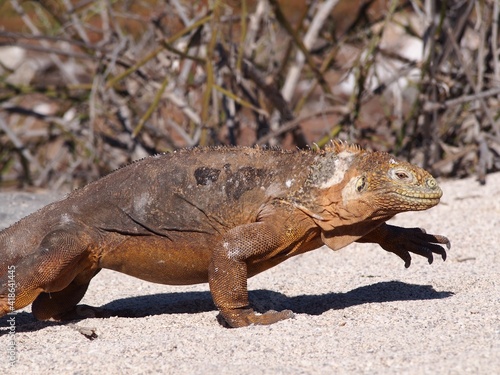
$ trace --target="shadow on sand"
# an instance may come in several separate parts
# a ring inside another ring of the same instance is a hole
[[[250,301],[256,311],[263,312],[271,309],[276,310],[290,309],[296,313],[319,315],[331,309],[343,309],[369,303],[379,303],[399,301],[442,299],[452,296],[454,292],[444,291],[436,291],[431,285],[422,285],[410,284],[397,281],[375,283],[354,289],[345,293],[330,293],[318,295],[304,295],[289,297],[281,293],[267,290],[257,290],[249,292]],[[115,300],[101,307],[108,316],[129,317],[129,318],[151,316],[165,314],[191,314],[216,310],[209,292],[184,292],[168,293],[131,297]],[[16,332],[23,332],[35,331],[46,327],[66,323],[52,322],[37,322],[30,313],[23,312],[16,315]],[[5,328],[9,326],[8,315],[0,319],[0,337],[9,333]]]

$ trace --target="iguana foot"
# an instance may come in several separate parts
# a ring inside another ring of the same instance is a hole
[[[236,328],[251,325],[269,325],[285,319],[289,319],[294,317],[294,313],[290,310],[275,311],[273,310],[268,311],[263,314],[259,314],[249,307],[245,309],[237,309],[221,311],[219,321],[222,325],[226,325],[231,328]]]
[[[434,254],[440,255],[443,260],[446,260],[447,255],[443,245],[448,251],[451,247],[450,241],[444,236],[440,235],[428,234],[423,228],[407,228],[390,225],[384,223],[377,228],[361,238],[356,242],[367,243],[365,242],[378,243],[384,249],[397,255],[405,262],[405,267],[408,268],[411,264],[411,253],[419,255],[427,259],[429,264],[433,264]]]
[[[390,241],[382,242],[380,244],[384,249],[397,255],[405,262],[405,267],[408,268],[411,263],[411,253],[419,255],[427,259],[429,264],[433,263],[434,258],[433,254],[439,254],[444,261],[447,257],[446,251],[442,246],[449,250],[451,247],[450,241],[445,236],[429,234],[422,228],[405,228],[389,225],[383,226],[389,234]]]
[[[425,230],[421,228],[398,228],[399,235],[404,238],[406,242],[401,241],[401,243],[396,247],[397,242],[394,243],[394,246],[389,246],[387,250],[397,255],[404,260],[406,269],[411,265],[411,259],[410,252],[421,256],[427,258],[429,264],[432,264],[434,259],[433,254],[439,254],[444,262],[447,257],[446,250],[440,245],[444,245],[449,250],[451,247],[450,241],[445,236],[439,235],[427,234]]]
[[[90,318],[107,318],[118,315],[111,310],[91,306],[82,304],[76,306],[71,310],[53,317],[54,320],[64,321],[71,320],[80,320]]]
[[[37,320],[67,321],[76,320],[80,320],[90,318],[108,318],[112,316],[117,316],[118,314],[112,310],[95,307],[83,304],[75,306],[69,310],[64,312],[56,313],[42,310],[35,305],[35,309],[32,309],[34,315]]]

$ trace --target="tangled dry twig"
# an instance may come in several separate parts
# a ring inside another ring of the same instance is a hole
[[[31,185],[42,187],[79,186],[134,159],[182,147],[223,144],[234,145],[270,144],[290,148],[324,144],[333,137],[392,152],[432,170],[434,174],[460,177],[475,174],[483,183],[488,172],[500,170],[500,60],[498,46],[498,0],[433,2],[368,0],[359,6],[333,0],[283,3],[273,0],[243,1],[233,5],[216,1],[211,7],[205,2],[166,1],[112,2],[101,0],[51,2],[45,1],[26,3],[10,0],[0,6],[1,13],[13,20],[0,31],[0,187]]]

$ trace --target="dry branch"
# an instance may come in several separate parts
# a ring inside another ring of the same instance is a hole
[[[412,162],[427,165],[436,173],[451,176],[477,175],[482,182],[486,174],[500,169],[500,59],[498,45],[498,12],[500,0],[435,2],[430,0],[403,2],[356,1],[336,7],[338,0],[311,1],[292,7],[286,2],[267,0],[232,2],[186,2],[175,0],[157,3],[96,0],[31,3],[9,0],[9,6],[27,32],[16,29],[0,31],[0,163],[1,183],[42,186],[78,186],[139,157],[152,153],[205,144],[271,144],[292,148],[326,144],[332,136],[369,147],[394,152]],[[405,37],[425,44],[424,56],[405,54]],[[4,60],[13,52],[14,63]]]

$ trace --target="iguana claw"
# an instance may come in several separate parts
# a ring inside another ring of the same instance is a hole
[[[381,246],[388,251],[392,252],[397,255],[405,261],[405,268],[408,268],[411,264],[411,253],[417,254],[427,258],[429,264],[433,263],[434,258],[433,254],[439,254],[444,261],[446,260],[447,256],[446,250],[440,245],[445,245],[448,251],[451,247],[450,241],[446,237],[439,235],[427,234],[422,228],[404,228],[387,225],[393,235],[391,243],[382,245]]]

